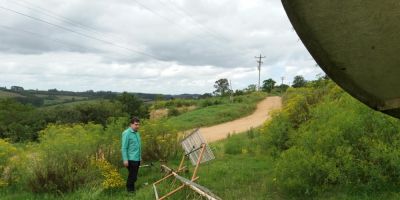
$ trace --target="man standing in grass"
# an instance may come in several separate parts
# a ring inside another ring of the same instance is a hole
[[[130,127],[125,130],[122,134],[122,140],[121,144],[122,148],[122,157],[124,166],[128,169],[129,172],[126,185],[128,192],[135,192],[135,181],[136,183],[139,168],[141,159],[141,142],[140,135],[138,131],[140,125],[140,121],[138,117],[133,117],[130,124]]]

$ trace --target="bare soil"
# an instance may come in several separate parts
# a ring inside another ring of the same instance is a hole
[[[233,134],[242,133],[248,130],[253,127],[253,128],[257,127],[261,125],[270,118],[271,111],[279,109],[282,107],[281,98],[282,97],[274,96],[272,97],[268,97],[260,102],[257,107],[254,113],[248,116],[232,121],[216,125],[209,127],[204,127],[200,128],[200,132],[206,140],[208,142],[212,142],[226,138],[228,134]]]

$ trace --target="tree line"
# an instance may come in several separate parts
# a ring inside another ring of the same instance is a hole
[[[102,100],[97,102],[83,103],[73,106],[65,106],[61,105],[56,107],[40,108],[35,107],[29,104],[23,104],[11,98],[5,99],[0,99],[0,138],[7,139],[14,142],[37,141],[39,132],[45,128],[49,124],[63,124],[86,123],[92,122],[96,124],[107,125],[107,120],[111,117],[125,117],[138,116],[142,118],[148,118],[149,114],[149,105],[144,103],[144,101],[134,95],[124,92],[114,100]]]
[[[214,85],[215,90],[213,94],[209,93],[205,93],[200,97],[209,97],[213,95],[218,96],[227,96],[231,95],[231,94],[235,96],[253,92],[257,91],[257,87],[255,84],[251,84],[246,88],[241,90],[237,90],[233,91],[230,87],[230,85],[228,79],[224,78],[217,80]],[[274,81],[272,78],[268,78],[270,79],[263,80],[260,90],[268,93],[275,92],[281,93],[286,91],[290,86],[286,84],[274,85],[278,82]],[[309,83],[313,83],[313,81],[309,81],[304,78],[303,76],[299,75],[298,75],[294,77],[291,87],[296,88],[304,87]],[[327,75],[322,76],[318,77],[318,79],[323,79],[325,80],[329,79]]]

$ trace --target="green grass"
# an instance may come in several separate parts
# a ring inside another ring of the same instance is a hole
[[[204,126],[208,126],[225,122],[229,121],[251,114],[255,109],[256,105],[251,105],[240,103],[235,103],[233,104],[227,104],[221,105],[211,106],[204,108],[185,113],[178,116],[169,118],[167,122],[174,125],[177,129],[181,130],[185,130],[198,127]]]
[[[199,178],[196,182],[212,191],[215,194],[223,199],[262,200],[274,199],[278,200],[285,199],[296,199],[287,194],[282,193],[274,184],[273,170],[275,166],[273,158],[265,153],[255,151],[252,153],[242,151],[238,153],[230,154],[226,153],[226,147],[230,144],[240,149],[244,149],[257,146],[256,142],[259,138],[251,134],[237,134],[218,142],[209,144],[214,152],[216,159],[200,166],[198,173]],[[154,192],[152,187],[152,183],[164,176],[159,169],[159,163],[155,163],[156,167],[150,168],[140,168],[139,177],[136,184],[137,188],[137,193],[133,195],[128,194],[123,187],[112,190],[103,190],[98,187],[90,188],[83,188],[72,193],[58,195],[50,194],[34,194],[19,188],[0,189],[0,199],[14,200],[15,199],[28,199],[32,200],[51,199],[63,199],[67,200],[82,199],[111,199],[115,200],[134,199],[146,200],[149,199],[154,199]],[[345,188],[326,192],[315,197],[312,199],[343,200],[363,200],[386,199],[400,199],[400,191],[387,192],[378,194],[360,193],[352,193],[352,191]],[[186,189],[174,195],[168,199],[177,200],[185,199],[186,195],[193,194],[190,190]],[[180,174],[188,178],[193,173],[193,167],[189,162],[185,162],[189,167],[189,172]],[[166,165],[176,169],[180,159],[176,158]],[[127,171],[124,167],[119,170],[123,177],[126,177]],[[157,189],[163,190],[161,186]],[[192,197],[186,199],[192,199]]]
[[[209,126],[226,122],[242,117],[249,115],[255,111],[257,103],[262,100],[266,97],[266,93],[255,93],[257,94],[236,97],[238,101],[231,103],[225,100],[221,100],[221,104],[204,107],[188,112],[182,114],[178,116],[168,118],[167,123],[171,124],[179,130],[186,130],[199,127],[205,126]]]

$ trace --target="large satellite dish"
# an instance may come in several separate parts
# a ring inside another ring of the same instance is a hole
[[[400,119],[400,4],[398,0],[388,0],[384,1],[372,0],[367,1],[355,0],[282,0],[283,5],[290,20],[295,30],[310,53],[319,65],[336,83],[353,96],[370,107],[396,117]]]

